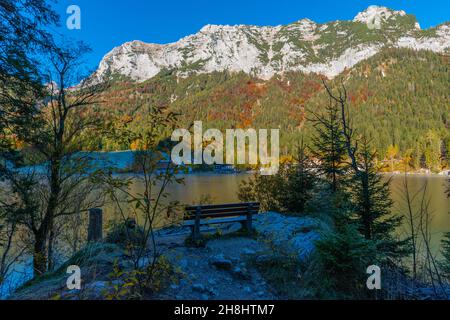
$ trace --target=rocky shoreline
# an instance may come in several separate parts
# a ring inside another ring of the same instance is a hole
[[[293,254],[304,260],[314,248],[314,241],[320,238],[320,232],[324,225],[314,218],[286,216],[272,212],[256,215],[253,225],[256,231],[256,236],[246,237],[239,234],[240,224],[234,224],[203,228],[202,233],[208,235],[221,234],[206,243],[204,247],[190,247],[185,244],[190,231],[180,227],[172,227],[157,231],[158,248],[177,270],[180,279],[153,298],[160,299],[277,299],[277,295],[255,268],[250,264],[250,260],[262,261],[274,253],[274,249]],[[107,243],[99,243],[90,249],[89,257],[77,261],[77,257],[73,257],[56,272],[26,284],[9,297],[14,299],[103,299],[112,284],[108,276],[111,272],[115,261],[119,261],[120,267],[124,269],[131,268],[126,262],[124,251],[116,245]],[[70,290],[66,289],[67,274],[63,271],[66,266],[75,262],[80,263],[82,274],[82,290]]]
[[[186,300],[259,300],[286,299],[259,271],[258,266],[271,261],[274,257],[289,256],[300,262],[306,260],[314,250],[316,240],[320,239],[322,233],[330,228],[317,218],[289,216],[273,212],[256,215],[253,224],[256,233],[250,236],[244,236],[240,230],[240,224],[219,225],[202,228],[202,232],[208,239],[203,246],[197,247],[188,246],[186,240],[189,235],[189,230],[179,227],[171,227],[157,231],[158,249],[176,271],[177,279],[156,294],[144,298],[153,299]],[[118,245],[105,242],[100,242],[92,245],[81,254],[76,255],[55,272],[25,284],[8,299],[31,299],[35,300],[60,299],[78,300],[83,299],[105,299],[110,291],[122,281],[111,279],[110,275],[117,263],[123,271],[133,268],[126,258],[126,253]],[[66,288],[67,275],[65,271],[70,264],[78,264],[82,272],[82,290],[70,290]],[[435,299],[436,297],[431,288],[417,288],[413,291],[405,291],[403,298],[420,300]],[[450,288],[448,288],[448,296],[450,299]]]

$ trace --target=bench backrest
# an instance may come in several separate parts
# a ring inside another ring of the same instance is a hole
[[[207,205],[189,206],[185,207],[186,213],[183,220],[190,220],[195,219],[196,214],[199,209],[201,219],[210,218],[215,218],[224,217],[245,215],[252,214],[258,214],[260,206],[260,204],[256,202],[252,202],[250,203],[237,203],[229,204]]]

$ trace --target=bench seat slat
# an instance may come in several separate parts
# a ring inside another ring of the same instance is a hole
[[[236,203],[228,204],[208,205],[188,206],[184,209],[187,211],[194,211],[198,208],[196,207],[201,207],[202,211],[204,210],[211,209],[230,208],[243,207],[248,207],[249,203],[250,204],[254,206],[259,206],[259,203],[255,202],[250,202],[248,203]]]
[[[244,211],[248,211],[250,207],[238,207],[234,208],[230,208],[212,209],[201,209],[201,213],[209,214],[210,213],[229,212],[234,212],[234,211],[238,212]],[[194,210],[186,210],[187,213],[192,214],[194,214],[198,211]],[[259,211],[259,207],[253,207],[251,208],[250,209],[252,211]]]
[[[200,225],[220,224],[221,223],[230,223],[243,221],[247,220],[245,216],[240,216],[238,217],[234,217],[218,219],[208,219],[202,220],[200,221]],[[186,226],[194,226],[195,224],[195,220],[188,220],[183,223]]]
[[[192,228],[192,236],[194,240],[198,240],[200,235],[200,225],[208,225],[226,223],[239,222],[243,223],[248,231],[252,230],[252,225],[253,215],[259,214],[260,204],[256,202],[251,202],[249,203],[237,203],[213,205],[203,205],[189,206],[185,207],[186,214],[183,216],[184,225]]]
[[[206,214],[224,213],[243,212],[247,212],[249,208],[247,207],[241,207],[237,208],[233,208],[215,209],[208,209],[204,210],[202,209],[200,213],[201,215]],[[254,211],[258,212],[260,208],[252,207],[250,211],[254,212]],[[189,214],[194,214],[195,216],[196,211],[188,211]]]
[[[200,219],[215,218],[221,217],[236,216],[245,216],[249,213],[246,211],[244,211],[239,212],[220,213],[212,214],[201,214],[199,215]],[[183,220],[195,220],[195,215],[185,215]],[[256,211],[251,211],[250,213],[251,215],[255,215],[259,213]]]

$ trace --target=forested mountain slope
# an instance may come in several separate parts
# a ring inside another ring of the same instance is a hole
[[[128,82],[115,82],[112,87],[104,96],[106,103],[98,110],[104,116],[116,116],[124,121],[134,119],[130,125],[136,130],[146,125],[141,119],[139,106],[149,104],[168,107],[181,114],[180,126],[186,126],[194,120],[204,120],[204,128],[280,128],[282,153],[291,153],[301,134],[308,140],[312,133],[311,125],[307,120],[310,110],[320,112],[328,103],[328,98],[322,84],[322,75],[290,72],[275,76],[268,80],[262,80],[242,72],[237,73],[217,72],[181,77],[173,71],[166,70],[144,83]],[[413,157],[416,165],[425,165],[425,154],[432,161],[444,160],[448,155],[450,137],[448,128],[449,122],[449,90],[448,56],[428,51],[416,51],[408,49],[385,49],[371,58],[361,62],[332,80],[327,80],[330,86],[339,86],[342,82],[347,89],[354,124],[360,132],[369,135],[383,160],[390,145],[398,146],[398,156],[409,154]],[[90,147],[108,150],[130,148],[130,145],[120,145],[105,138],[93,140]]]

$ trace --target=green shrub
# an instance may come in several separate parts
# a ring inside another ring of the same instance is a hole
[[[279,296],[284,299],[303,299],[303,293],[305,289],[302,282],[302,265],[298,259],[298,257],[294,255],[282,254],[277,254],[261,261],[257,259],[252,259],[251,263],[255,266],[264,278],[276,291]]]
[[[112,272],[108,275],[110,279],[108,288],[103,292],[104,300],[138,300],[151,298],[156,294],[162,291],[172,284],[177,282],[180,276],[173,267],[173,265],[164,256],[160,256],[154,263],[142,268],[129,270],[123,270],[117,261],[114,264]]]
[[[266,211],[274,211],[286,213],[304,213],[308,203],[312,199],[316,185],[316,177],[312,169],[313,165],[310,159],[305,153],[306,147],[302,145],[299,150],[296,163],[291,164],[285,163],[280,165],[278,173],[274,175],[263,176],[258,174],[253,178],[247,181],[242,182],[239,188],[239,199],[242,201],[256,201],[260,202],[261,210]]]
[[[450,232],[446,234],[446,235],[442,241],[442,254],[443,258],[441,262],[440,263],[441,270],[444,276],[447,280],[449,283],[450,281]]]
[[[137,226],[130,226],[129,222],[122,223],[113,225],[111,229],[108,233],[105,239],[106,242],[118,245],[122,247],[127,247],[131,245],[134,246],[139,246],[143,243],[145,236],[144,231],[141,227]]]
[[[366,271],[367,267],[376,263],[376,251],[373,242],[365,239],[357,230],[354,225],[345,225],[337,232],[331,232],[324,235],[321,239],[316,242],[315,262],[309,268],[308,274],[310,281],[309,285],[318,288],[317,294],[323,298],[341,298],[345,299],[360,298],[365,298],[367,294],[366,285],[367,276]]]

